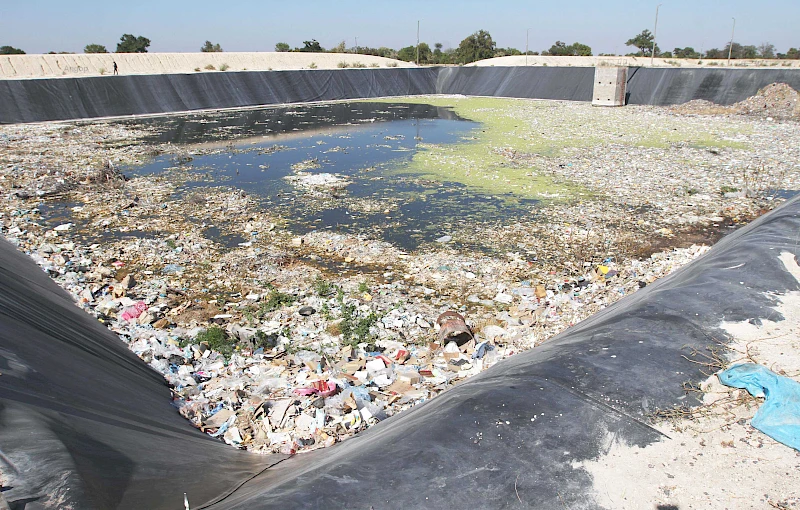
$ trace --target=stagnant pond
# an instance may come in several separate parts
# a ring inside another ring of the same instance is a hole
[[[184,149],[195,152],[190,159],[165,154],[144,167],[125,169],[126,173],[134,175],[167,175],[172,171],[185,180],[180,192],[188,195],[198,188],[223,185],[233,186],[261,199],[263,207],[279,214],[288,221],[288,228],[300,235],[314,229],[329,229],[388,241],[403,249],[412,250],[448,235],[451,230],[473,222],[490,223],[516,219],[527,213],[535,201],[519,201],[511,207],[502,197],[478,195],[460,183],[430,181],[403,172],[403,166],[426,144],[467,143],[480,124],[459,117],[449,109],[422,104],[354,102],[238,111],[145,120],[154,133],[149,141],[185,145]],[[224,236],[224,230],[217,226],[207,233],[216,241],[233,245],[241,240],[236,236]]]
[[[179,181],[178,194],[188,197],[207,188],[223,185],[238,188],[259,199],[264,208],[285,218],[288,229],[298,234],[321,229],[382,239],[408,251],[446,239],[454,230],[475,224],[495,224],[516,220],[529,213],[536,200],[516,200],[511,204],[501,196],[483,196],[459,183],[428,180],[403,170],[416,152],[425,149],[425,144],[467,144],[481,124],[459,117],[449,109],[430,105],[374,102],[355,102],[242,110],[120,121],[144,127],[151,133],[143,143],[173,144],[177,148],[142,166],[123,168],[123,173],[130,176],[161,176]],[[203,233],[210,239],[232,248],[244,240],[238,233],[227,232],[225,224],[212,226]],[[40,208],[51,223],[69,221],[70,203],[50,203]],[[148,233],[110,233],[107,240],[117,237],[149,237]],[[486,249],[485,243],[467,243],[460,248]]]

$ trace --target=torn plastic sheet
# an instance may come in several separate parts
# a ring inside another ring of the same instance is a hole
[[[800,383],[771,371],[763,366],[751,363],[736,365],[718,374],[718,378],[725,385],[737,388],[745,388],[753,397],[764,397],[765,401],[759,408],[751,422],[752,426],[780,442],[795,449],[800,451]]]

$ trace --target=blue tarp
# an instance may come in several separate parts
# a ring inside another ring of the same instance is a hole
[[[728,386],[746,389],[753,397],[765,397],[765,402],[756,413],[751,422],[754,427],[780,442],[800,451],[800,383],[786,377],[777,374],[760,365],[749,363],[734,366],[717,375],[721,382]]]

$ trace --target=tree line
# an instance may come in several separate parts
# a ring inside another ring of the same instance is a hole
[[[730,54],[730,59],[800,59],[800,50],[792,47],[785,53],[777,53],[774,45],[767,42],[757,45],[743,45],[737,42],[729,42],[721,49],[713,48],[703,52],[698,52],[693,47],[676,48],[672,51],[662,51],[657,44],[654,45],[654,35],[648,30],[644,30],[639,34],[625,42],[626,46],[631,46],[639,50],[626,56],[641,56],[648,57],[653,56],[662,58],[711,59],[727,59]]]
[[[285,42],[280,42],[275,45],[276,52],[312,52],[351,53],[392,58],[425,65],[466,64],[479,60],[510,55],[522,55],[526,53],[512,47],[498,48],[488,31],[480,30],[462,40],[457,48],[444,49],[441,43],[435,43],[432,49],[426,41],[397,50],[386,47],[375,48],[364,46],[346,47],[345,40],[327,50],[315,39],[303,41],[303,46],[293,48]],[[776,52],[776,47],[768,42],[757,45],[743,45],[737,42],[730,42],[720,49],[715,48],[699,52],[692,47],[676,48],[672,51],[662,51],[654,41],[654,35],[648,30],[644,30],[624,43],[636,50],[626,56],[698,59],[719,59],[726,58],[739,59],[800,59],[800,50],[792,47],[785,53]],[[593,56],[592,47],[579,42],[569,44],[557,40],[550,48],[542,51],[527,51],[527,55],[580,56]],[[115,53],[146,53],[151,41],[147,37],[122,34]],[[84,53],[110,53],[104,45],[92,43],[85,46]],[[200,52],[223,52],[222,47],[207,40],[200,48]],[[9,46],[0,46],[0,54],[25,54],[23,50]]]

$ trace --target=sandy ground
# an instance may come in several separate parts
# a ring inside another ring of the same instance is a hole
[[[768,60],[764,59],[750,60],[731,60],[730,65],[724,59],[669,59],[655,58],[652,63],[650,58],[617,56],[607,57],[592,56],[588,57],[566,56],[527,56],[522,55],[501,57],[479,61],[468,65],[475,66],[525,66],[576,67],[616,66],[647,67],[688,68],[709,67],[764,68],[800,68],[800,60]]]
[[[796,483],[800,462],[800,452],[777,442],[751,426],[750,421],[761,402],[749,396],[746,391],[724,387],[713,374],[703,386],[705,405],[694,410],[693,415],[662,424],[659,429],[669,438],[644,448],[626,445],[609,436],[607,455],[584,465],[594,477],[598,503],[612,509],[687,509],[800,508],[800,488]],[[781,304],[774,310],[786,320],[753,325],[746,321],[741,323],[724,323],[720,326],[734,339],[729,363],[755,362],[796,380],[800,380],[800,293],[791,292],[781,298]],[[785,268],[800,281],[800,268],[792,254],[785,252],[777,256]]]
[[[415,64],[376,56],[331,53],[233,52],[213,53],[178,53],[106,54],[6,55],[0,56],[0,79],[43,78],[112,75],[114,60],[118,65],[120,75],[213,72],[219,72],[226,66],[227,71],[251,71],[317,69],[337,69],[343,61],[351,67],[416,67]]]

